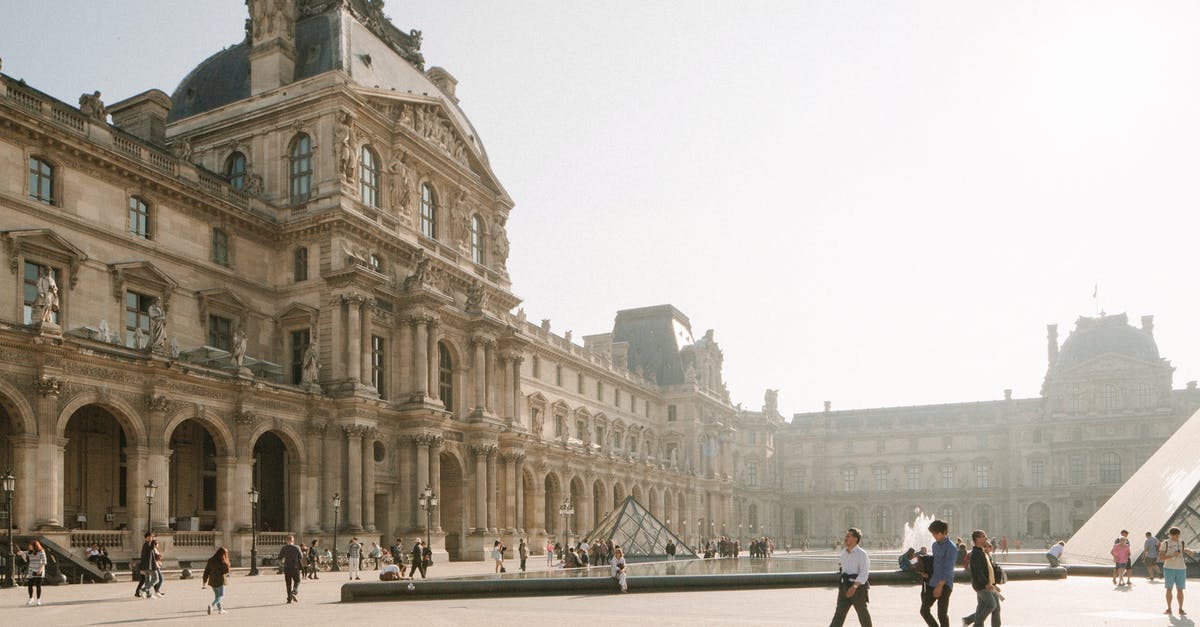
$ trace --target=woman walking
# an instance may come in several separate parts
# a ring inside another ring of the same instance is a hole
[[[28,563],[27,578],[28,598],[27,605],[41,605],[42,584],[47,563],[47,556],[40,542],[32,539],[28,544],[27,557]],[[36,600],[33,594],[36,586]]]
[[[211,615],[215,607],[221,615],[227,613],[223,608],[223,601],[224,589],[230,569],[230,564],[227,549],[223,547],[219,547],[214,554],[207,561],[202,580],[202,586],[211,584],[214,595],[214,599],[207,608],[207,613]]]

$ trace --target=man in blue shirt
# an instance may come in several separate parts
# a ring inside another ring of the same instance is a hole
[[[941,520],[935,520],[927,527],[935,541],[932,548],[933,562],[933,570],[926,585],[930,594],[923,595],[920,614],[929,627],[950,627],[948,612],[950,598],[953,588],[954,570],[958,553],[957,547],[948,538],[948,524]],[[936,601],[939,618],[935,621],[929,610]]]

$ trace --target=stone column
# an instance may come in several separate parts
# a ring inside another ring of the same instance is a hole
[[[548,533],[545,523],[546,521],[546,510],[545,512],[546,498],[544,479],[540,482],[535,476],[535,480],[532,485],[532,500],[533,504],[532,515],[532,520],[526,520],[526,523],[528,532],[534,535],[544,535]]]
[[[396,392],[391,396],[395,399],[408,399],[412,394],[413,344],[413,332],[411,320],[402,319],[397,327],[396,336],[398,340],[397,358],[393,362],[397,364],[397,378],[398,382]]]
[[[512,425],[512,415],[510,411],[510,396],[512,388],[511,375],[511,355],[506,351],[499,353],[498,360],[498,388],[497,392],[499,407],[498,415],[507,425]]]
[[[487,496],[488,488],[488,469],[487,464],[489,447],[485,445],[473,445],[470,452],[475,456],[475,485],[476,489],[474,527],[477,533],[486,533],[487,525],[488,500]]]
[[[366,428],[359,425],[345,425],[343,429],[347,439],[347,462],[345,466],[347,474],[348,483],[346,492],[343,498],[343,506],[346,517],[346,527],[348,531],[362,531],[362,506],[361,502],[363,491],[362,460],[362,437]]]
[[[307,535],[314,534],[328,526],[324,503],[327,493],[331,499],[332,492],[324,485],[323,439],[326,428],[325,423],[318,423],[312,422],[307,428],[308,471],[305,480],[306,502],[310,505],[302,510],[303,527],[302,531]]]
[[[339,295],[331,299],[330,307],[331,317],[331,328],[330,343],[332,379],[336,381],[341,380],[347,377],[344,335],[345,331],[344,324],[345,317],[343,313],[344,299]]]
[[[443,492],[440,482],[441,477],[440,472],[440,450],[444,444],[444,440],[442,436],[432,436],[429,448],[430,454],[428,474],[429,473],[431,489],[438,495],[439,503],[443,503],[446,496]],[[438,508],[434,510],[432,524],[434,533],[442,533],[441,516],[442,508],[440,504]]]
[[[484,411],[486,403],[486,377],[485,373],[486,363],[486,339],[477,337],[472,340],[474,352],[472,367],[474,376],[474,410],[481,413]]]
[[[414,320],[412,398],[414,402],[423,402],[427,394],[429,377],[428,370],[429,363],[428,358],[428,342],[427,325],[428,321],[424,318],[419,317]]]
[[[373,374],[372,320],[372,312],[373,306],[369,299],[364,298],[361,308],[361,338],[360,342],[361,376],[361,383],[369,387],[374,387]]]
[[[356,294],[345,296],[345,302],[347,306],[347,328],[343,340],[345,344],[347,353],[347,377],[354,384],[362,383],[362,370],[361,341],[362,327],[360,315],[360,306],[362,302],[362,297]]]
[[[518,526],[516,509],[518,505],[517,493],[516,467],[520,454],[513,452],[507,452],[502,457],[505,464],[505,479],[506,483],[505,496],[504,529],[514,534]]]
[[[437,330],[439,325],[437,318],[431,318],[428,323],[427,336],[427,372],[428,380],[426,389],[428,390],[427,396],[436,402],[440,398],[439,381],[439,354],[437,345],[438,341],[438,334]]]
[[[498,518],[498,507],[497,503],[498,483],[499,476],[498,469],[498,460],[497,447],[493,446],[488,452],[487,465],[487,519],[489,532],[493,534],[497,533],[501,524]]]
[[[230,487],[229,497],[234,512],[236,530],[248,531],[253,528],[252,513],[249,501],[248,492],[253,484],[253,469],[254,461],[250,451],[245,451],[236,457],[234,464],[233,475]]]
[[[514,353],[511,358],[509,366],[511,372],[509,380],[509,392],[511,424],[515,425],[522,423],[522,403],[523,395],[521,389],[521,372],[520,370],[523,359],[519,353]]]
[[[223,456],[217,458],[217,515],[216,524],[217,530],[221,531],[228,547],[230,540],[230,533],[237,530],[237,526],[232,495],[235,483],[236,465],[236,458],[232,456]],[[133,540],[140,539],[140,535]]]
[[[413,499],[418,498],[426,486],[433,488],[430,479],[430,469],[431,465],[430,454],[430,446],[433,442],[434,436],[427,434],[421,434],[413,437],[416,447],[417,456],[416,463],[416,495]],[[424,521],[421,521],[420,526],[424,527]]]
[[[362,441],[362,495],[362,506],[363,526],[366,531],[376,531],[375,520],[375,472],[374,445],[376,429],[364,429]]]
[[[496,359],[494,343],[489,343],[486,348],[485,355],[486,364],[485,369],[485,375],[486,381],[485,385],[486,391],[485,411],[490,414],[495,414]]]
[[[154,502],[151,508],[152,529],[157,532],[168,530],[169,526],[168,522],[170,497],[170,486],[169,461],[172,451],[161,444],[159,444],[150,448],[147,460],[149,478],[154,479],[157,486]]]
[[[59,529],[63,527],[64,511],[63,495],[65,488],[63,477],[64,461],[64,452],[68,438],[50,435],[42,437],[37,449],[37,466],[42,477],[49,489],[43,498],[36,498],[34,494],[25,495],[35,503],[36,519],[36,526],[40,528]]]
[[[522,453],[517,461],[515,466],[516,480],[516,525],[518,530],[527,534],[529,527],[526,520],[524,484],[524,465],[525,457]]]
[[[338,520],[335,520],[335,514],[333,506],[333,494],[341,494],[345,492],[342,473],[338,470],[342,467],[342,433],[340,429],[334,428],[325,428],[322,443],[323,460],[322,481],[325,490],[321,496],[322,528],[326,530],[333,530],[335,524],[339,527],[343,526],[345,519],[340,514],[344,509],[339,511]]]
[[[16,489],[13,502],[13,519],[19,528],[27,531],[34,528],[36,517],[34,505],[38,502],[37,492],[34,486],[45,479],[39,478],[36,464],[37,450],[37,436],[30,434],[9,435],[13,451],[13,471],[16,476]]]
[[[415,457],[414,445],[409,437],[400,437],[397,441],[397,451],[398,475],[400,479],[398,489],[398,509],[397,516],[393,519],[397,528],[393,533],[405,533],[415,527],[415,516],[414,512],[416,499],[413,483],[416,479],[414,471]]]

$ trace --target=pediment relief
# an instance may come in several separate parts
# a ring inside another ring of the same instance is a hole
[[[536,406],[543,406],[547,404],[547,399],[544,395],[539,392],[535,392],[528,396],[527,399],[528,404]]]
[[[575,412],[577,417],[587,419],[591,418],[591,412],[585,407],[580,407]]]
[[[1119,374],[1123,375],[1138,370],[1170,368],[1162,362],[1146,361],[1115,353],[1107,353],[1093,358],[1076,366],[1058,371],[1053,374],[1053,379],[1063,379],[1068,377],[1088,378],[1094,376],[1109,376]]]
[[[425,142],[454,161],[467,168],[473,170],[471,162],[474,140],[446,112],[443,106],[439,103],[408,102],[381,98],[370,98],[367,103],[376,111],[392,122],[396,130],[402,130]]]
[[[566,415],[570,413],[570,409],[568,404],[564,400],[559,400],[552,404],[551,408],[556,415]]]
[[[10,261],[10,270],[18,273],[21,256],[34,255],[65,265],[69,268],[69,283],[73,289],[78,282],[78,268],[88,257],[84,252],[50,229],[37,229],[15,230],[3,232],[3,237]]]
[[[319,311],[318,309],[302,303],[292,302],[274,318],[278,326],[283,326],[306,325],[310,327],[315,327],[318,321]]]
[[[164,310],[169,310],[171,295],[178,286],[177,282],[167,274],[149,261],[134,261],[109,264],[109,272],[112,279],[114,299],[123,300],[126,289],[132,288],[138,291],[148,292],[159,297]]]
[[[239,326],[244,326],[249,307],[245,301],[227,288],[212,288],[214,289],[196,291],[196,296],[199,306],[199,317],[202,325],[207,324],[209,314],[219,312],[232,315],[236,320]]]

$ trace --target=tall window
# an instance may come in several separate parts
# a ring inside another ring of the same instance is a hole
[[[211,236],[211,253],[212,261],[220,265],[228,267],[230,264],[228,235],[221,228],[213,228]]]
[[[37,299],[38,291],[37,284],[43,268],[49,267],[50,275],[54,280],[55,284],[60,286],[60,299],[61,297],[61,274],[59,269],[26,261],[24,265],[23,284],[23,323],[32,325],[34,315],[33,306]],[[60,311],[52,311],[51,323],[59,324]]]
[[[894,531],[889,526],[889,514],[887,509],[881,507],[876,509],[873,516],[874,528],[874,532],[877,534],[888,534]]]
[[[470,222],[470,233],[471,255],[472,261],[476,264],[483,265],[484,261],[484,235],[482,219],[479,215],[472,215]]]
[[[149,208],[146,202],[142,199],[132,195],[129,199],[129,233],[135,237],[146,239],[152,239],[151,234]]]
[[[1030,464],[1030,471],[1031,483],[1033,487],[1043,487],[1045,479],[1045,462],[1041,460],[1033,460]]]
[[[387,399],[386,386],[385,361],[386,356],[385,347],[385,340],[381,336],[371,336],[371,351],[372,367],[371,376],[372,384],[376,389],[381,399]]]
[[[439,396],[443,402],[447,411],[453,411],[454,407],[453,402],[453,364],[451,358],[450,352],[444,343],[438,342],[438,374]]]
[[[907,483],[907,490],[914,491],[920,490],[920,468],[915,466],[906,467]]]
[[[1108,484],[1121,483],[1121,460],[1118,454],[1114,452],[1108,452],[1102,456],[1100,464],[1100,482]]]
[[[758,486],[757,477],[757,463],[746,463],[746,483],[750,486]]]
[[[850,467],[842,469],[843,492],[851,492],[855,490],[856,474],[856,468]]]
[[[1083,456],[1071,456],[1069,463],[1069,477],[1071,485],[1083,485],[1085,477],[1085,460]]]
[[[1115,385],[1104,385],[1102,392],[1102,405],[1105,410],[1110,411],[1119,409],[1120,405],[1118,389]]]
[[[291,381],[293,385],[299,385],[303,380],[303,366],[304,356],[310,344],[310,333],[309,329],[292,331],[290,335],[291,343]]]
[[[312,142],[308,135],[301,133],[294,138],[289,149],[290,167],[290,199],[292,203],[299,203],[307,201],[311,195],[313,172],[313,161]]]
[[[359,176],[360,196],[363,203],[371,207],[379,208],[379,160],[368,146],[363,145],[359,161]]]
[[[596,399],[599,401],[603,401],[604,395],[604,386],[601,381],[597,380],[596,383]]]
[[[384,265],[382,257],[375,253],[371,253],[368,262],[371,269],[378,273],[384,273]]]
[[[556,365],[555,376],[555,382],[557,386],[561,387],[563,384],[563,367],[560,365]]]
[[[29,164],[29,193],[32,198],[47,204],[54,204],[54,167],[47,162],[38,157],[30,157]]]
[[[667,421],[675,421],[677,418],[677,406],[672,404],[667,406]]]
[[[125,344],[130,347],[134,347],[137,330],[141,330],[144,338],[149,339],[150,324],[148,310],[154,299],[150,296],[131,291],[127,291],[125,295]]]
[[[234,151],[226,160],[225,173],[226,177],[233,188],[239,190],[244,190],[246,183],[247,160],[243,153]]]
[[[308,279],[308,250],[305,246],[295,249],[293,256],[293,273],[295,282],[301,282]]]
[[[232,321],[228,318],[210,314],[208,318],[208,346],[222,350],[230,351],[232,347]]]
[[[873,472],[876,488],[879,491],[886,491],[887,489],[888,470],[884,468],[874,468]]]
[[[437,202],[436,195],[432,187],[428,183],[424,183],[421,187],[420,220],[420,234],[433,240],[437,238],[437,222],[436,218],[437,208]]]
[[[202,508],[207,511],[215,511],[217,500],[217,459],[215,442],[206,429],[203,429],[203,455],[202,478]]]
[[[1149,385],[1145,384],[1138,384],[1135,389],[1135,401],[1138,408],[1148,408],[1152,406],[1153,402],[1151,389]]]
[[[944,464],[941,466],[942,488],[945,489],[954,489],[954,466],[951,464]]]
[[[804,468],[796,468],[792,470],[792,482],[794,490],[799,493],[803,493],[805,488],[806,472]]]
[[[975,466],[976,474],[976,480],[977,488],[990,488],[990,466],[987,464],[979,464]]]

